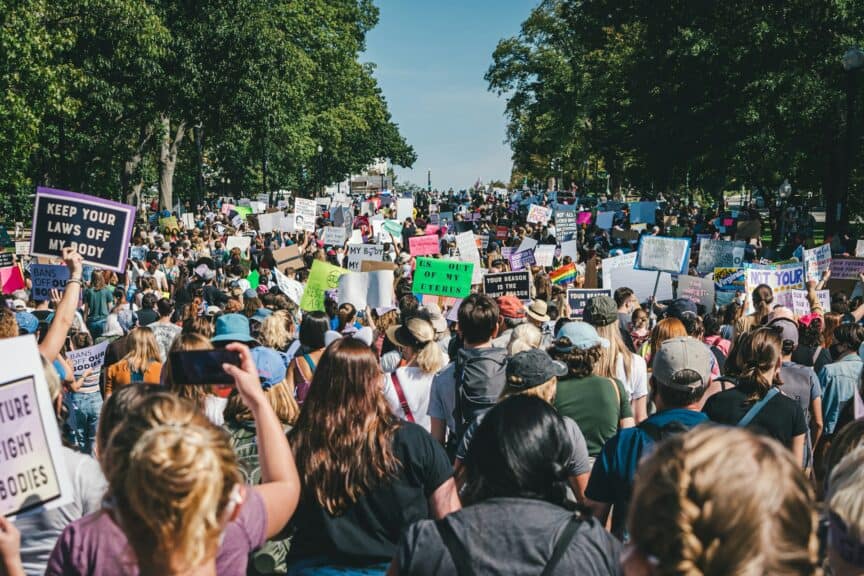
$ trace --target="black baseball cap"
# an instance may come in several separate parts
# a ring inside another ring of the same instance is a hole
[[[566,365],[551,358],[544,350],[532,349],[518,353],[510,358],[506,370],[507,382],[512,388],[529,389],[543,384],[553,377],[561,377],[567,374],[568,370]]]

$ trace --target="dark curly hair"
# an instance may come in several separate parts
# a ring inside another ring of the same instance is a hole
[[[595,366],[603,353],[599,344],[591,348],[583,350],[575,348],[568,352],[562,352],[553,348],[551,351],[553,358],[565,363],[568,368],[568,376],[572,378],[584,378],[592,374]],[[558,344],[565,346],[569,346],[569,339],[565,341],[559,341]]]

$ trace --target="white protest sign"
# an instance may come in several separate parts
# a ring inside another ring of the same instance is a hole
[[[58,508],[72,502],[73,491],[64,460],[60,435],[36,341],[31,335],[0,340],[0,357],[14,360],[0,363],[0,515],[13,518],[16,514],[29,510]]]
[[[527,218],[527,222],[530,223],[546,224],[551,217],[552,212],[551,208],[534,204],[530,206]]]
[[[258,214],[265,212],[267,206],[267,202],[263,203],[258,201],[253,201],[249,203],[253,213]]]
[[[805,269],[805,276],[807,281],[812,280],[820,282],[825,272],[830,269],[832,258],[830,244],[824,244],[816,248],[804,250],[803,261]]]
[[[804,289],[805,279],[803,264],[788,264],[778,265],[755,265],[745,269],[745,290],[749,295],[757,286],[764,284],[771,287],[775,297],[784,292]],[[748,298],[748,314],[754,311],[752,299]]]
[[[552,267],[556,248],[556,245],[550,244],[542,244],[537,246],[534,250],[535,263],[540,266],[547,267]]]
[[[396,218],[401,225],[407,218],[413,218],[413,214],[414,202],[413,198],[398,197],[397,200],[397,214]]]
[[[569,240],[561,243],[561,255],[562,259],[566,256],[570,256],[575,263],[579,260],[578,249],[578,240]]]
[[[231,223],[234,228],[240,228],[244,221],[243,216],[239,214],[237,214],[231,219]]]
[[[310,232],[315,232],[316,212],[317,208],[314,200],[302,198],[295,198],[295,229]]]
[[[229,236],[226,241],[226,250],[230,253],[231,250],[236,247],[240,249],[240,251],[247,254],[251,244],[251,238],[247,236]]]
[[[89,386],[98,385],[100,377],[99,373],[103,366],[109,342],[102,342],[102,343],[85,348],[69,351],[67,354],[67,358],[73,368],[73,372],[75,376],[81,378],[88,370],[92,373],[85,380],[84,385]]]
[[[15,253],[19,256],[25,256],[29,255],[30,249],[30,243],[26,241],[15,241]]]
[[[288,233],[293,233],[297,231],[296,222],[296,214],[292,213],[283,216],[281,222],[281,231]]]
[[[347,248],[347,269],[352,272],[361,272],[361,263],[364,261],[383,261],[384,248],[382,244],[366,245],[368,244],[349,244]]]
[[[279,212],[270,212],[272,213],[259,214],[257,217],[259,228],[258,227],[259,232],[264,233],[272,232],[281,226],[283,215]]]
[[[195,227],[195,222],[194,215],[190,213],[184,213],[181,218],[186,229],[191,229]]]
[[[602,274],[603,288],[614,290],[621,287],[630,287],[641,302],[648,300],[652,295],[657,277],[657,272],[637,270],[633,268],[638,254],[634,252],[623,255],[604,259],[602,263]],[[661,272],[656,297],[657,301],[673,299],[673,292],[672,279],[669,273]]]
[[[345,228],[337,227],[326,227],[323,229],[322,240],[325,245],[338,246],[342,246],[346,240],[346,232]]]
[[[642,236],[640,242],[635,263],[635,268],[641,270],[657,271],[683,274],[687,272],[690,248],[690,239],[655,236]]]
[[[282,293],[296,304],[299,305],[302,299],[304,288],[303,284],[295,280],[288,277],[277,269],[273,269],[276,279],[277,287]]]
[[[864,257],[864,240],[860,239],[856,242],[855,256],[858,257]]]
[[[516,250],[516,253],[526,251],[533,251],[536,247],[538,245],[538,241],[526,236],[521,242]]]
[[[353,229],[351,235],[351,237],[347,240],[348,244],[363,244],[363,231],[359,229]]]
[[[372,272],[351,272],[343,274],[339,279],[338,304],[350,303],[360,311],[367,307],[376,308],[392,305],[394,298],[393,284],[394,280],[394,274],[392,270],[380,270]]]
[[[474,236],[473,232],[469,231],[456,235],[455,239],[461,261],[474,263],[472,274],[472,284],[478,284],[482,281],[481,262],[480,256]]]
[[[789,309],[797,316],[803,316],[811,313],[810,305],[807,296],[807,290],[790,290],[776,295],[774,304],[784,306]],[[816,292],[820,304],[824,310],[830,310],[830,290],[822,290]]]
[[[614,217],[615,211],[598,211],[596,218],[596,225],[598,228],[608,230],[612,228],[613,224]]]

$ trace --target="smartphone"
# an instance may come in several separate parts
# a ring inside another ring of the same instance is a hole
[[[236,352],[221,349],[193,351],[175,352],[170,353],[172,376],[175,383],[187,385],[234,384],[233,378],[222,369],[224,363],[240,366],[240,355]]]

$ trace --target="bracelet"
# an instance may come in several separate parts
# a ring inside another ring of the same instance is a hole
[[[66,284],[76,283],[83,288],[83,284],[81,278],[71,278],[67,280]]]

